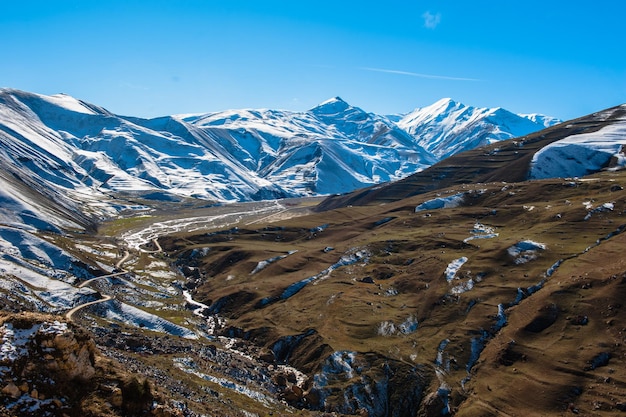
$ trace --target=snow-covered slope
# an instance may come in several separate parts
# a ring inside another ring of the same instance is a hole
[[[53,230],[70,227],[86,227],[93,217],[109,216],[127,208],[130,201],[178,201],[189,197],[217,202],[242,201],[341,193],[405,177],[432,165],[444,156],[488,142],[527,133],[530,129],[539,130],[546,122],[537,115],[520,117],[501,109],[476,109],[446,100],[412,113],[400,120],[365,112],[336,97],[304,112],[243,109],[196,115],[168,116],[149,120],[115,115],[105,109],[63,94],[47,96],[8,89],[0,89],[0,191],[0,222]]]
[[[544,147],[533,156],[529,178],[536,179],[562,177],[581,177],[605,168],[610,169],[623,169],[626,165],[626,119],[619,117],[609,124],[604,125],[598,130],[590,133],[574,134]],[[615,116],[616,108],[602,112],[596,113],[595,118],[599,121],[606,121]],[[622,112],[626,109],[626,105],[621,105]],[[575,125],[567,125],[568,128],[573,129]]]
[[[559,122],[559,120],[554,118],[536,114],[528,115],[518,115],[501,108],[478,108],[465,105],[446,98],[426,107],[417,109],[406,115],[397,122],[398,126],[405,130],[416,138],[417,142],[439,159],[443,159],[457,153],[499,141],[525,135],[543,129]]]
[[[182,120],[212,137],[225,149],[250,169],[258,173],[261,177],[300,195],[340,193],[376,183],[398,179],[429,166],[437,160],[417,144],[413,138],[389,120],[354,107],[337,97],[323,103],[309,111],[300,113],[272,110],[248,110],[228,111],[199,116],[181,117]]]

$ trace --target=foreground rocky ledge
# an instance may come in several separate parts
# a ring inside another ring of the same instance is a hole
[[[183,415],[178,411],[159,404],[163,399],[158,397],[148,380],[125,372],[117,363],[101,356],[94,341],[86,331],[73,323],[64,321],[57,316],[34,313],[0,314],[0,416],[118,416],[143,415],[166,416]]]

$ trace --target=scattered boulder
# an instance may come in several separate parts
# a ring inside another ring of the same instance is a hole
[[[609,361],[611,358],[611,353],[609,352],[601,352],[593,357],[589,362],[588,360],[588,366],[584,369],[587,370],[593,370],[599,367],[602,367],[608,365]]]
[[[1,391],[3,395],[8,396],[14,399],[20,398],[21,394],[21,390],[16,386],[14,382],[9,382]]]

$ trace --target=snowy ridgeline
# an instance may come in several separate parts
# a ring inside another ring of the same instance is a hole
[[[418,139],[418,143],[438,158],[442,159],[463,151],[528,134],[559,123],[558,119],[552,117],[535,114],[518,115],[501,108],[478,108],[462,104],[446,98],[426,107],[417,109],[404,116],[398,121],[398,125]]]
[[[557,121],[545,117],[512,114],[501,109],[480,109],[445,100],[398,118],[368,113],[335,97],[308,111],[296,112],[273,110],[232,110],[209,114],[169,116],[150,120],[117,116],[102,108],[65,95],[46,96],[8,89],[0,89],[0,147],[6,150],[0,158],[11,175],[0,176],[0,222],[25,224],[35,228],[80,227],[67,219],[51,221],[44,201],[34,202],[10,178],[30,178],[29,184],[57,203],[63,202],[69,211],[111,215],[128,207],[106,200],[111,193],[140,195],[149,201],[174,201],[190,197],[222,202],[263,200],[294,196],[322,195],[348,192],[355,189],[401,178],[430,166],[453,150],[457,152],[480,145],[539,130]],[[470,141],[463,126],[472,125]],[[437,131],[436,137],[430,138],[427,133]]]

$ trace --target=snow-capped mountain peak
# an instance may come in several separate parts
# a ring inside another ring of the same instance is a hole
[[[432,104],[433,105],[428,106],[432,112],[435,112],[440,109],[443,110],[449,110],[453,108],[455,108],[463,104],[457,102],[451,98],[447,97],[439,100]]]
[[[352,106],[351,106],[339,96],[337,96],[330,99],[324,101],[315,107],[310,110],[312,113],[322,115],[329,115],[338,114],[345,111]]]
[[[492,108],[478,108],[465,105],[448,98],[444,98],[429,106],[418,108],[407,114],[397,122],[398,126],[412,135],[420,145],[440,159],[445,158],[459,152],[498,141],[528,134],[558,122],[556,118],[541,117],[537,115],[533,118],[521,115],[517,115],[500,107]]]
[[[443,99],[423,109],[417,109],[396,123],[389,118],[362,110],[336,96],[305,112],[259,109],[247,109],[146,119],[118,116],[103,108],[64,94],[48,96],[3,88],[0,92],[0,171],[0,182],[4,190],[19,190],[18,184],[4,185],[2,178],[23,178],[41,194],[54,201],[65,201],[65,212],[76,212],[79,205],[84,211],[101,216],[124,208],[119,202],[103,203],[112,196],[164,200],[198,198],[213,201],[239,201],[343,193],[382,182],[393,181],[424,169],[445,155],[490,141],[511,137],[516,130],[516,116],[503,110],[475,109],[449,99]],[[2,197],[3,201],[25,199],[16,192]],[[528,119],[520,119],[537,130],[541,127]]]

